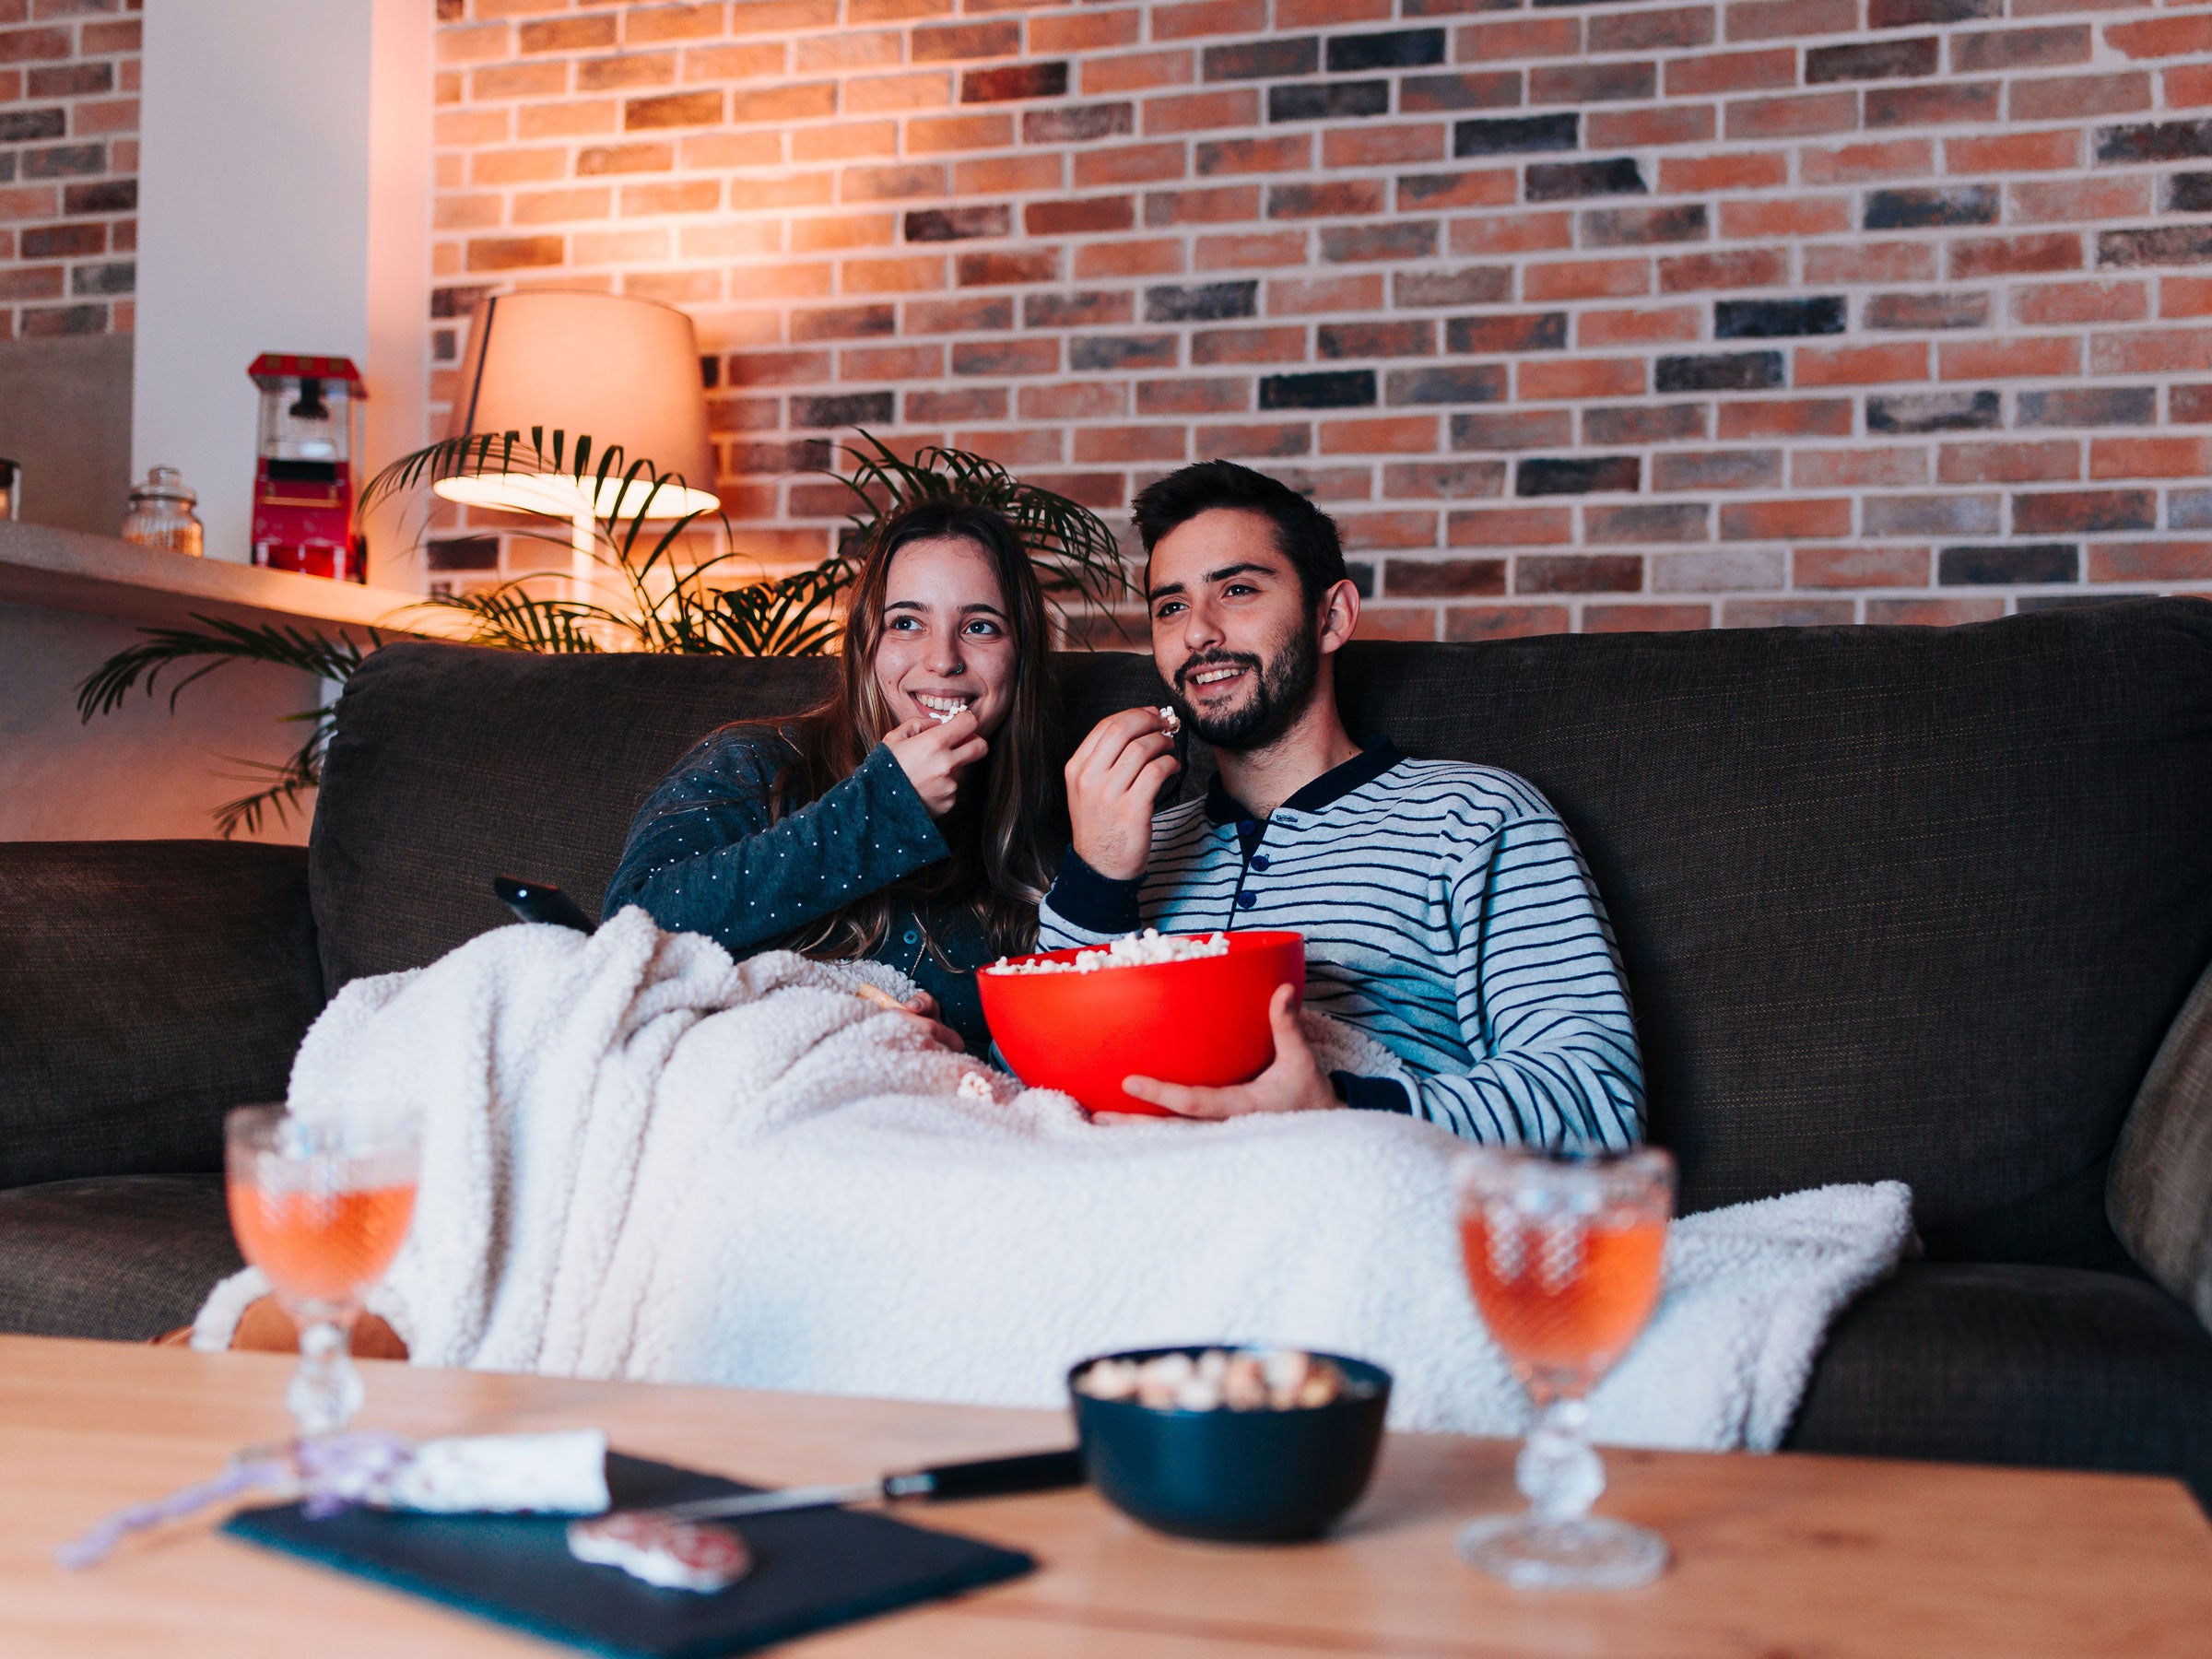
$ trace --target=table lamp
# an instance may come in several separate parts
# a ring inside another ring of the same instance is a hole
[[[487,298],[475,312],[447,435],[523,434],[510,470],[441,478],[432,486],[438,495],[463,504],[567,517],[573,524],[574,575],[581,592],[589,585],[595,516],[673,518],[719,506],[711,488],[715,473],[693,323],[686,313],[655,301],[594,292],[528,291]],[[534,469],[548,463],[528,450],[532,429],[542,429],[548,453],[557,429],[566,434],[560,473]],[[573,474],[572,446],[586,434],[593,441],[592,465],[580,481]],[[619,444],[622,462],[594,489],[598,454]],[[665,477],[657,488],[646,477],[622,482],[629,464],[648,460]],[[487,465],[500,464],[496,444]]]

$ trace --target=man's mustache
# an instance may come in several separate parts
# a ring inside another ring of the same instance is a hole
[[[1188,661],[1177,669],[1174,679],[1175,688],[1180,692],[1186,691],[1190,676],[1218,667],[1244,667],[1258,675],[1264,666],[1257,656],[1247,653],[1216,653]]]

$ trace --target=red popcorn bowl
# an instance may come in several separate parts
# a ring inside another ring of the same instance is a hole
[[[1277,986],[1289,982],[1302,997],[1305,978],[1304,938],[1297,932],[1228,932],[1226,955],[1066,972],[1015,973],[980,970],[977,982],[991,1034],[1009,1065],[1026,1084],[1065,1091],[1089,1112],[1174,1116],[1124,1092],[1121,1080],[1133,1074],[1188,1086],[1219,1087],[1247,1082],[1267,1067],[1275,1054],[1267,1007]],[[1068,948],[1014,959],[1018,962],[1073,961],[1081,951]]]

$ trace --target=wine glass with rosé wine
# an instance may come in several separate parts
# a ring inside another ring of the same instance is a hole
[[[1652,1314],[1662,1288],[1664,1250],[1674,1194],[1674,1165],[1666,1152],[1646,1147],[1616,1156],[1570,1158],[1523,1149],[1477,1147],[1456,1160],[1454,1177],[1464,1259],[1477,1308],[1539,1414],[1516,1463],[1517,1486],[1533,1506],[1524,1512],[1479,1517],[1461,1529],[1457,1547],[1464,1559],[1520,1588],[1626,1588],[1648,1583],[1663,1571],[1669,1555],[1664,1539],[1646,1529],[1588,1512],[1606,1485],[1603,1465],[1588,1441],[1586,1394],[1632,1345]]]
[[[277,1301],[299,1327],[300,1361],[285,1397],[302,1440],[335,1434],[345,1427],[363,1401],[363,1384],[349,1355],[349,1337],[368,1293],[391,1265],[410,1227],[416,1198],[418,1150],[417,1121],[407,1112],[309,1120],[269,1105],[234,1110],[226,1118],[228,1205],[243,1257],[265,1275]]]

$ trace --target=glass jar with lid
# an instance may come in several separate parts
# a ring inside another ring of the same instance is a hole
[[[197,493],[184,484],[178,468],[158,465],[150,469],[147,479],[132,488],[127,513],[120,533],[123,539],[144,547],[165,548],[195,557],[203,555],[203,525],[194,511]]]

